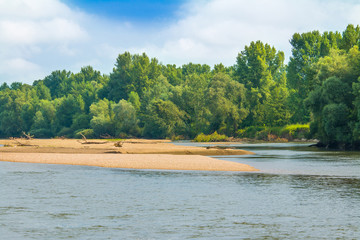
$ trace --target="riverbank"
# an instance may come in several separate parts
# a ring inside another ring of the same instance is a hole
[[[0,144],[6,146],[0,148],[0,161],[39,163],[57,164],[80,165],[121,168],[144,169],[192,170],[217,171],[256,171],[258,170],[248,165],[235,162],[214,159],[206,156],[237,155],[254,154],[244,150],[181,146],[175,145],[166,140],[125,140],[121,142],[117,142],[105,140],[89,140],[86,142],[74,139],[34,139],[32,140],[0,140]]]

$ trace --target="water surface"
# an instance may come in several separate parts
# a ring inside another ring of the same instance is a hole
[[[249,164],[261,170],[257,173],[243,173],[184,171],[124,170],[93,167],[0,162],[0,235],[2,239],[275,239],[357,239],[360,235],[360,154],[356,152],[319,151],[300,144],[233,145],[255,152],[257,155],[239,156],[224,156],[223,159]]]

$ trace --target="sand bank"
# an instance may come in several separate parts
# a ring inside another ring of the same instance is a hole
[[[206,156],[229,155],[237,155],[254,154],[251,152],[238,149],[208,148],[204,147],[182,146],[173,144],[168,140],[154,140],[138,139],[124,140],[122,147],[114,147],[114,141],[101,140],[88,140],[92,142],[100,143],[102,144],[82,144],[80,140],[72,139],[34,139],[32,140],[17,140],[27,146],[18,146],[16,142],[12,140],[0,140],[0,143],[9,147],[0,148],[0,152],[13,152],[56,153],[109,153],[132,154],[160,154],[183,155],[201,155]]]
[[[75,154],[52,153],[0,153],[0,161],[21,162],[31,163],[54,164],[78,165],[94,166],[112,168],[137,169],[187,170],[208,171],[256,171],[258,170],[248,165],[229,161],[218,160],[210,157],[193,155],[193,156],[157,154]]]
[[[115,147],[114,142],[105,140],[90,140],[99,144],[82,144],[81,141],[73,139],[35,139],[33,140],[18,140],[23,144],[29,146],[18,146],[18,142],[11,140],[0,140],[0,144],[8,146],[0,148],[0,161],[56,164],[79,165],[119,168],[142,169],[194,170],[215,171],[255,171],[258,170],[248,165],[235,162],[219,160],[205,156],[228,155],[235,155],[254,154],[251,152],[235,149],[224,149],[183,146],[179,146],[165,140],[129,140],[123,141],[122,147]]]

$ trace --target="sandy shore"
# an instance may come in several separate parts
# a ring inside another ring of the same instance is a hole
[[[180,146],[173,144],[169,141],[159,140],[127,140],[123,142],[122,147],[114,147],[115,142],[104,140],[88,140],[89,142],[98,144],[82,144],[82,141],[71,139],[36,139],[32,140],[18,140],[18,142],[11,140],[0,140],[0,144],[7,146],[0,148],[0,161],[39,163],[56,164],[79,165],[119,168],[140,169],[157,169],[180,170],[228,171],[256,171],[258,170],[248,165],[235,162],[214,159],[206,156],[227,155],[235,155],[254,154],[247,151],[235,149],[225,149],[196,147]],[[19,146],[20,143],[29,146]]]
[[[22,162],[33,163],[54,164],[81,165],[114,168],[137,169],[190,170],[215,171],[256,171],[256,169],[248,165],[239,163],[214,159],[209,157],[196,155],[192,156],[157,154],[129,154],[125,155],[113,154],[78,154],[44,153],[2,153],[0,156],[0,161]]]

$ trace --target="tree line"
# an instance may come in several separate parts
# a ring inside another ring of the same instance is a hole
[[[24,132],[29,133],[39,138],[46,138],[58,136],[77,137],[82,134],[88,137],[111,137],[120,138],[131,137],[192,139],[201,133],[208,134],[215,132],[229,136],[237,137],[240,130],[253,126],[266,126],[273,127],[299,123],[311,123],[311,137],[319,139],[326,147],[357,148],[360,144],[360,28],[351,24],[342,32],[316,32],[296,33],[291,37],[292,54],[287,66],[284,62],[284,53],[260,41],[252,42],[239,53],[233,66],[224,66],[221,62],[212,68],[208,65],[191,63],[180,66],[159,63],[156,58],[150,58],[145,54],[133,54],[126,52],[118,56],[113,70],[109,75],[103,74],[89,66],[82,68],[79,73],[73,73],[65,70],[53,72],[43,79],[34,81],[32,85],[15,82],[10,85],[3,83],[0,87],[0,137],[20,136]]]

